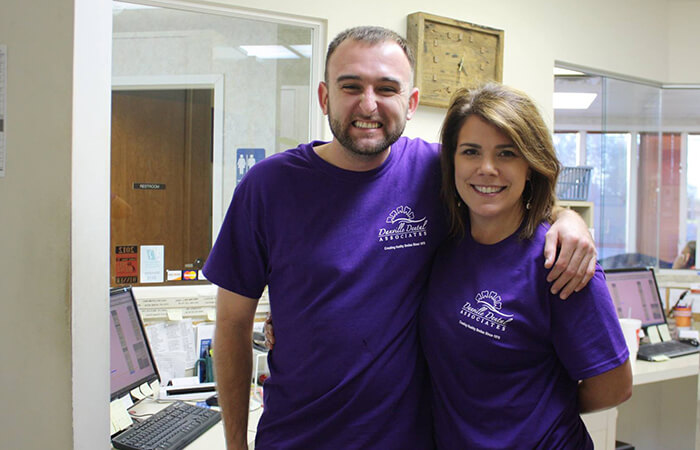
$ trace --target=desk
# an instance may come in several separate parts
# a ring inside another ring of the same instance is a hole
[[[637,450],[668,448],[692,450],[696,448],[696,437],[698,394],[698,376],[700,365],[700,355],[696,354],[659,362],[636,361],[634,369],[634,377],[632,398],[618,407],[617,434],[615,439],[632,444]]]
[[[638,450],[667,448],[692,450],[700,447],[696,447],[696,433],[698,397],[698,377],[700,366],[700,354],[675,358],[664,362],[648,362],[639,360],[635,362],[632,398],[618,407],[602,414],[607,414],[606,422],[611,429],[604,440],[606,444],[595,447],[614,449],[615,439],[630,443]],[[225,449],[223,424],[219,422],[186,448],[194,450]],[[262,413],[262,407],[249,412],[248,435],[249,447],[253,449],[256,427]],[[134,407],[136,414],[154,413],[165,407],[166,403],[158,403],[152,400],[146,400]],[[617,416],[617,426],[613,418]]]

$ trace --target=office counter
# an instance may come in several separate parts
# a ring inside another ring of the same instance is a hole
[[[632,398],[615,409],[583,417],[596,444],[596,449],[614,449],[615,439],[631,444],[638,450],[667,448],[692,450],[700,448],[696,443],[696,435],[698,396],[698,377],[700,366],[700,356],[696,354],[659,362],[635,361]],[[223,424],[219,422],[186,448],[196,450],[225,449],[223,428]],[[263,410],[259,407],[249,413],[248,435],[249,447],[253,448],[256,427]],[[137,414],[153,413],[167,405],[150,400],[146,400],[135,407]]]
[[[633,394],[632,398],[618,407],[617,432],[617,439],[629,443],[639,450],[667,448],[692,450],[698,448],[696,441],[696,430],[698,418],[698,376],[700,365],[700,356],[696,354],[659,362],[635,361]]]

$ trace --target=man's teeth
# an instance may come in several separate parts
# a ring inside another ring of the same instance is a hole
[[[381,124],[377,122],[372,122],[356,121],[355,120],[354,125],[359,128],[369,129],[380,128]]]
[[[504,189],[504,187],[488,186],[480,186],[474,185],[474,187],[478,192],[486,194],[490,194],[499,192]]]

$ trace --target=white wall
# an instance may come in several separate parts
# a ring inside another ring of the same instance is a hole
[[[0,320],[0,353],[6,365],[0,373],[0,397],[13,408],[6,411],[0,424],[3,448],[102,448],[106,445],[107,389],[106,291],[108,275],[108,201],[106,105],[110,87],[104,71],[109,69],[111,27],[105,13],[109,6],[108,0],[3,0],[0,18],[0,43],[8,45],[7,176],[0,179],[0,298],[4,308]],[[504,81],[529,92],[546,111],[551,111],[552,67],[554,59],[598,69],[666,82],[700,82],[697,57],[698,37],[683,34],[693,29],[700,13],[695,2],[673,1],[670,6],[659,0],[519,1],[434,0],[427,5],[425,1],[411,0],[388,2],[358,0],[351,2],[267,0],[264,9],[327,20],[329,38],[346,27],[362,24],[383,25],[405,34],[406,14],[421,11],[505,29]],[[407,135],[436,139],[443,109],[422,107],[407,129]],[[259,9],[260,0],[227,0],[227,4]],[[80,39],[73,49],[73,33]]]
[[[554,60],[558,60],[647,79],[668,81],[667,58],[668,51],[667,6],[665,1],[653,0],[591,0],[584,2],[569,0],[553,2],[542,0],[501,0],[490,2],[475,0],[435,0],[428,3],[421,0],[406,0],[399,2],[378,2],[374,0],[356,0],[348,7],[339,7],[337,2],[317,0],[290,2],[286,0],[267,0],[264,8],[286,13],[328,19],[328,39],[345,28],[363,24],[379,25],[393,29],[405,35],[407,14],[421,11],[505,30],[504,69],[504,82],[524,90],[537,100],[551,124],[552,70]],[[436,141],[444,110],[438,108],[420,107],[417,114],[407,127],[406,134]],[[255,0],[229,0],[224,2],[253,9],[260,8],[260,2]],[[330,136],[326,127],[325,139]]]
[[[73,449],[107,448],[109,444],[109,412],[106,404],[109,397],[109,316],[108,299],[109,277],[110,134],[111,102],[111,0],[74,0],[73,51],[71,165],[71,274],[71,312],[72,363]]]

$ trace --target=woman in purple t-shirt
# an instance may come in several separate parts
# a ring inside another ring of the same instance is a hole
[[[624,339],[600,267],[589,284],[564,302],[550,292],[542,249],[550,215],[555,203],[555,189],[559,166],[549,131],[533,102],[523,93],[498,84],[489,84],[475,91],[458,93],[453,99],[442,128],[442,192],[448,209],[452,239],[442,246],[435,259],[427,295],[421,311],[420,326],[421,340],[431,373],[435,438],[438,448],[592,448],[592,442],[578,414],[614,406],[631,396],[631,371]]]

